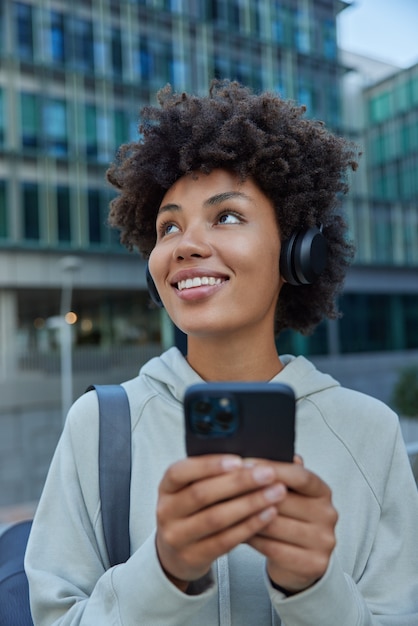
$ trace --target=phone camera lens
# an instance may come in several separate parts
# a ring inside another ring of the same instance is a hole
[[[209,413],[211,409],[211,403],[205,400],[202,400],[195,403],[195,405],[194,410],[195,408],[196,413],[205,414]]]
[[[232,412],[230,411],[219,411],[217,414],[217,419],[220,424],[222,429],[227,430],[232,422],[234,417]]]
[[[207,434],[211,432],[212,428],[212,421],[210,415],[204,415],[195,421],[195,427],[197,432],[201,434]]]

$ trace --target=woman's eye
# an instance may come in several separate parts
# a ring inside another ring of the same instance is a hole
[[[161,223],[158,227],[158,232],[161,237],[171,234],[178,231],[179,230],[177,225],[171,222],[163,222],[165,223]]]
[[[236,224],[241,222],[241,218],[236,214],[231,212],[227,212],[220,215],[218,219],[218,222],[222,224]]]

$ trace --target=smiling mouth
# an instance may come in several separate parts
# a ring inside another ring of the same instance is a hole
[[[177,289],[180,291],[197,287],[206,286],[212,286],[219,285],[226,280],[218,277],[208,276],[204,276],[200,277],[189,278],[181,281],[177,283]]]

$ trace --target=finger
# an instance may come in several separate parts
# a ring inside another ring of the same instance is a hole
[[[285,518],[279,514],[265,527],[260,532],[258,538],[268,540],[279,543],[283,543],[296,546],[307,549],[331,551],[335,545],[335,540],[334,527],[330,525],[323,526],[293,519]]]
[[[189,517],[178,519],[171,525],[171,531],[175,536],[175,540],[178,546],[194,543],[212,535],[220,533],[231,527],[237,526],[246,520],[273,508],[276,516],[277,510],[274,505],[286,498],[286,488],[279,483],[267,487],[220,503],[200,511]],[[264,522],[268,521],[262,516]]]
[[[161,530],[157,533],[157,548],[160,560],[164,569],[180,580],[193,580],[202,575],[206,571],[212,562],[222,555],[229,552],[238,545],[245,542],[253,535],[257,533],[278,514],[274,506],[270,506],[265,509],[251,516],[235,526],[227,528],[221,532],[209,536],[198,542],[189,543],[184,546],[171,545],[166,542],[166,538]]]
[[[205,455],[185,458],[179,461],[170,466],[165,473],[160,484],[160,489],[165,492],[170,493],[174,493],[185,487],[189,483],[209,477],[223,474],[235,470],[243,465],[241,457],[233,455]]]
[[[291,464],[287,463],[275,463],[276,473],[277,479],[285,484],[289,488],[298,493],[312,498],[326,496],[330,496],[331,492],[327,484],[318,476],[301,465],[295,463]]]
[[[264,465],[258,465],[250,468],[245,468],[196,481],[186,486],[183,490],[179,491],[170,498],[160,497],[158,505],[158,515],[162,521],[166,518],[181,519],[221,502],[239,497],[241,495],[255,491],[266,485],[272,485],[275,478],[275,468]]]
[[[304,462],[302,457],[300,455],[296,454],[295,453],[293,460],[294,463],[299,465],[304,466]]]
[[[326,525],[335,526],[338,519],[338,514],[332,503],[331,494],[327,494],[321,497],[309,497],[299,494],[294,491],[290,490],[285,500],[280,505],[279,512],[282,517],[312,523],[320,522]]]
[[[233,526],[230,526],[217,533],[213,533],[202,539],[198,542],[192,544],[189,549],[193,551],[196,559],[208,560],[211,562],[220,556],[229,552],[238,545],[247,542],[250,537],[256,534],[277,515],[275,508],[271,506],[245,519]]]
[[[323,576],[329,564],[330,552],[322,551],[312,551],[295,545],[271,541],[263,538],[257,534],[246,542],[268,559],[268,566],[269,574],[273,579],[286,588],[296,590],[308,587]]]

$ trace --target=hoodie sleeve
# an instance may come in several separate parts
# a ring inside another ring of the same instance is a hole
[[[153,532],[127,562],[109,569],[101,525],[100,506],[97,485],[97,444],[98,422],[96,400],[83,396],[72,408],[52,462],[35,518],[27,549],[25,565],[30,587],[31,607],[35,626],[85,626],[95,624],[110,626],[141,624],[172,626],[185,623],[204,606],[217,590],[212,578],[208,577],[200,593],[187,595],[179,591],[165,576],[159,564]]]
[[[416,539],[416,530],[418,518],[418,499],[416,487],[399,429],[398,429],[389,472],[384,478],[386,482],[379,523],[377,527],[373,546],[367,560],[367,565],[360,579],[356,581],[343,570],[334,552],[327,572],[317,584],[304,592],[287,598],[267,583],[272,604],[282,620],[283,626],[310,626],[315,623],[324,626],[411,626],[418,624],[418,543]]]

